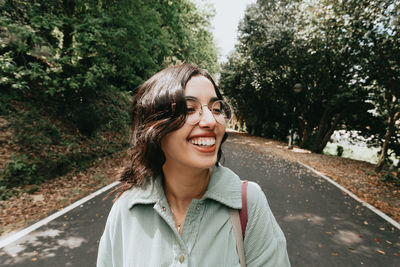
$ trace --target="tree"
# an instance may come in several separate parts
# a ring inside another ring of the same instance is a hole
[[[346,28],[346,14],[341,10],[336,8],[328,1],[259,1],[247,9],[245,17],[239,28],[239,43],[237,50],[245,65],[254,65],[246,81],[252,85],[257,93],[248,96],[258,103],[249,107],[245,112],[254,111],[258,124],[251,127],[264,135],[285,140],[291,121],[293,106],[298,106],[299,121],[295,124],[298,129],[301,147],[310,147],[314,152],[321,153],[329,140],[334,130],[342,128],[365,127],[365,118],[372,116],[366,111],[372,107],[366,102],[367,92],[356,80],[356,56],[350,48],[350,36]],[[295,83],[301,83],[305,91],[299,97],[295,96],[292,90]],[[247,90],[252,87],[241,86]],[[230,96],[236,97],[237,93]],[[225,84],[224,78],[221,83]]]
[[[91,134],[100,126],[108,122],[107,115],[99,107],[98,102],[109,98],[110,91],[134,91],[137,86],[157,71],[168,65],[185,61],[197,63],[200,67],[207,68],[214,72],[218,70],[216,48],[209,29],[209,20],[213,14],[211,9],[199,8],[189,0],[165,1],[145,0],[92,0],[88,1],[68,0],[45,1],[7,0],[1,2],[0,29],[1,38],[0,49],[1,74],[0,89],[8,94],[17,94],[17,98],[32,101],[53,103],[56,113],[75,123],[81,131]]]
[[[365,80],[365,85],[369,90],[371,101],[375,105],[374,114],[386,123],[376,131],[375,135],[381,146],[381,151],[378,162],[375,169],[380,172],[388,160],[389,150],[400,159],[400,135],[399,131],[400,127],[400,87],[399,89],[400,78],[400,1],[396,0],[376,1],[348,1],[348,7],[354,9],[355,14],[354,19],[351,23],[354,29],[353,34],[353,38],[359,41],[354,46],[359,52],[362,69],[361,71]]]

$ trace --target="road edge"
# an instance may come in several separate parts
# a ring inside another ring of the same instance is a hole
[[[400,224],[390,217],[370,204],[362,200],[349,190],[344,187],[329,177],[325,175],[308,165],[301,162],[297,162],[301,165],[310,170],[330,183],[334,185],[338,188],[363,205],[385,220],[390,223],[399,230],[400,230]]]
[[[21,230],[17,230],[17,232],[13,232],[7,235],[2,239],[0,239],[0,249],[10,244],[27,235],[33,231],[55,219],[61,216],[75,208],[83,204],[93,198],[105,192],[121,182],[116,181],[104,187],[103,187],[87,196],[78,200],[75,202],[53,214]]]

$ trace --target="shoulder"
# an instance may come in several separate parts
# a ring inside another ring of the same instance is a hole
[[[261,216],[262,217],[266,218],[272,215],[266,196],[262,189],[257,183],[249,181],[247,187],[247,204],[248,214],[249,218],[257,218]]]
[[[248,222],[246,228],[246,233],[244,243],[246,258],[246,263],[250,266],[290,266],[287,254],[285,237],[274,216],[270,208],[266,197],[260,186],[256,183],[249,181],[247,189]]]
[[[256,182],[248,181],[247,190],[247,199],[248,205],[256,205],[261,202],[265,202],[266,201],[266,197],[264,193],[261,188]]]
[[[247,193],[247,202],[249,223],[250,227],[254,230],[261,228],[264,229],[267,225],[271,227],[273,233],[281,236],[281,231],[275,219],[268,202],[266,196],[259,185],[254,182],[248,182]]]
[[[125,192],[118,198],[114,204],[118,208],[123,208],[128,210],[132,207],[137,204],[149,204],[156,203],[160,198],[163,193],[161,177],[157,177],[153,178],[149,178],[143,186],[139,187],[133,187]]]

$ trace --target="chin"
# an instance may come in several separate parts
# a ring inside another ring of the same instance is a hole
[[[204,169],[212,167],[216,164],[217,160],[217,157],[216,157],[212,159],[199,159],[199,161],[197,161],[196,167],[202,169]]]

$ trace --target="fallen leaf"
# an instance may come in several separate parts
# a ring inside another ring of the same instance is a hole
[[[331,232],[326,232],[326,234],[331,235],[333,233]]]
[[[365,223],[363,224],[368,225],[368,222],[366,221],[363,222]]]
[[[387,254],[383,251],[379,249],[377,249],[377,252],[383,255]]]
[[[376,241],[374,242],[381,242],[381,240],[382,239],[378,238],[373,239]]]
[[[350,247],[347,248],[350,250],[355,250],[355,248],[354,248],[350,246]]]
[[[37,261],[37,260],[36,256],[35,258],[32,258],[31,261],[33,262]]]
[[[340,254],[336,253],[331,253],[331,256],[338,256]]]

